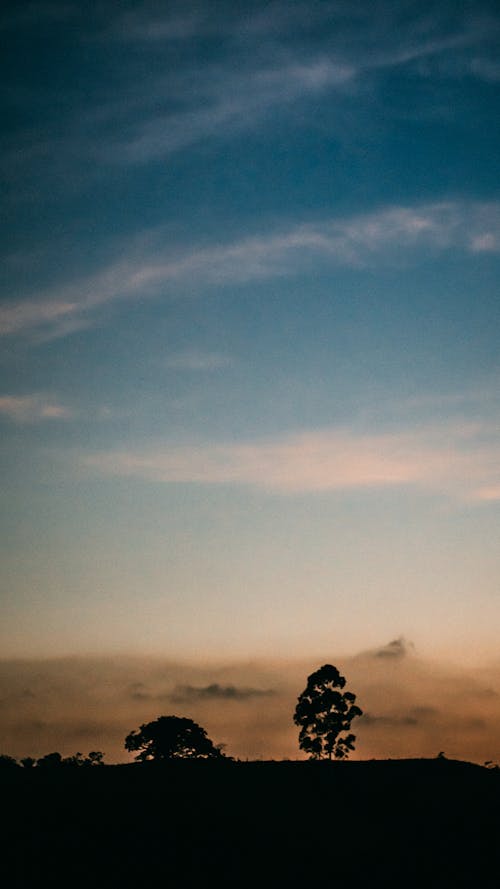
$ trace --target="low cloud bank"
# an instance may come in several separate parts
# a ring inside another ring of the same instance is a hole
[[[170,700],[175,703],[183,703],[209,699],[216,700],[243,701],[251,698],[271,696],[275,694],[274,689],[243,688],[239,688],[233,685],[223,686],[218,683],[213,683],[205,687],[185,686],[178,686],[170,696]]]
[[[144,722],[168,714],[191,717],[202,725],[214,742],[224,744],[227,753],[238,758],[301,758],[292,718],[297,698],[305,686],[308,674],[326,662],[334,663],[347,678],[347,688],[355,693],[365,715],[356,724],[356,758],[434,756],[443,749],[447,756],[481,762],[498,759],[498,738],[500,734],[500,663],[474,670],[433,664],[418,657],[405,639],[396,639],[374,650],[344,658],[333,652],[308,660],[213,664],[179,663],[159,658],[72,658],[22,661],[7,660],[0,663],[0,754],[39,757],[55,749],[68,756],[77,750],[102,749],[108,763],[130,760],[123,746],[124,736]]]
[[[392,641],[377,651],[375,655],[380,658],[400,658],[405,656],[408,651],[408,645],[404,639],[401,637]]]

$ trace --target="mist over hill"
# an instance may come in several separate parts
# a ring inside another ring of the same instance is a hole
[[[339,658],[332,652],[306,660],[194,662],[148,657],[82,657],[0,662],[0,724],[3,754],[39,757],[55,749],[68,756],[77,750],[102,749],[107,763],[130,760],[123,746],[125,734],[164,713],[190,717],[205,727],[214,742],[225,744],[226,753],[241,759],[299,758],[297,730],[292,721],[295,704],[309,673],[327,660],[335,663],[347,678],[347,687],[355,693],[365,715],[356,723],[356,758],[435,756],[442,750],[450,757],[479,762],[498,759],[500,730],[500,666],[494,663],[480,668],[434,663],[422,658],[401,638],[373,650]]]

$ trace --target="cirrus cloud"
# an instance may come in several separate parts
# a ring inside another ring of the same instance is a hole
[[[138,249],[129,249],[130,258],[112,262],[94,275],[73,281],[62,287],[42,292],[36,297],[23,297],[5,302],[0,308],[0,335],[36,333],[63,335],[88,322],[106,305],[161,297],[173,299],[186,288],[206,292],[206,287],[234,285],[274,277],[286,277],[317,270],[318,264],[364,268],[411,265],[442,252],[454,250],[462,254],[479,255],[500,251],[500,202],[440,201],[434,203],[409,206],[387,206],[369,213],[311,223],[298,223],[282,230],[264,233],[227,243],[192,248],[166,249],[159,243],[145,247],[145,237],[138,238]]]

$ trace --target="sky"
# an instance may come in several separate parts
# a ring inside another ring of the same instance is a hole
[[[346,664],[367,694],[362,752],[399,755],[435,749],[438,731],[465,735],[459,754],[488,758],[491,725],[500,726],[498,701],[500,450],[500,207],[499,158],[500,16],[495,2],[298,0],[285,2],[78,3],[41,1],[4,5],[0,16],[2,86],[0,290],[1,675],[10,747],[38,745],[53,672],[65,685],[43,743],[66,737],[71,702],[80,687],[87,722],[93,718],[88,676],[104,668],[98,709],[110,705],[104,689],[117,689],[117,732],[134,670],[150,696],[138,717],[162,704],[197,712],[244,755],[291,755],[289,717],[245,748],[238,735],[264,704],[283,716],[310,671],[324,661]],[[39,711],[21,710],[22,731],[10,710],[41,676],[48,676]],[[411,711],[427,704],[412,697],[420,681],[430,696],[444,694],[446,718]],[[475,720],[469,744],[452,698],[455,683],[469,689],[464,719]],[[216,685],[224,692],[174,701],[176,687],[203,689]],[[405,656],[374,661],[377,652],[401,639]],[[375,662],[388,697],[383,707],[370,676]],[[476,715],[475,689],[484,689],[492,713]],[[223,695],[230,687],[274,694]],[[394,725],[398,725],[399,747],[391,747]]]

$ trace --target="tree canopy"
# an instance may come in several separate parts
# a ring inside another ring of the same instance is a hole
[[[100,751],[91,751],[86,757],[80,752],[68,757],[63,758],[59,752],[52,752],[36,760],[36,768],[80,767],[90,767],[98,765],[104,765],[103,760],[104,754]],[[35,761],[30,756],[21,761],[25,768],[29,768],[35,766]]]
[[[355,717],[362,715],[362,711],[355,703],[356,697],[353,693],[340,691],[345,687],[346,680],[333,665],[326,664],[313,673],[308,678],[306,687],[299,697],[294,715],[294,723],[300,727],[299,738],[299,747],[315,759],[330,758],[345,759],[354,748],[355,735],[350,732],[351,724]]]
[[[135,759],[142,762],[152,760],[156,761],[178,759],[211,759],[223,757],[220,749],[209,739],[205,730],[191,719],[174,716],[161,716],[155,720],[140,726],[138,730],[130,733],[125,740],[125,748],[132,752],[139,751]]]

